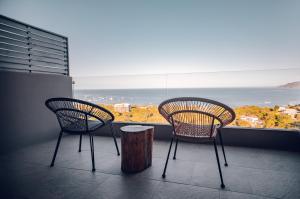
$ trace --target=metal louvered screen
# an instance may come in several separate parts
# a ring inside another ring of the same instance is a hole
[[[25,71],[30,72],[69,75],[68,41],[67,37],[50,32],[6,17],[0,14],[0,70]]]

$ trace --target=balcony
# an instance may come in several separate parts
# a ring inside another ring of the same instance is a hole
[[[77,152],[79,136],[69,135],[63,137],[61,146],[59,150],[55,166],[51,168],[49,166],[55,145],[55,140],[29,146],[14,152],[1,156],[1,189],[6,198],[299,198],[300,176],[299,172],[300,162],[299,153],[295,152],[253,148],[225,146],[229,167],[222,167],[226,189],[220,189],[220,182],[213,146],[204,144],[179,143],[176,160],[170,160],[166,178],[161,177],[169,143],[161,140],[155,140],[153,148],[153,163],[151,167],[138,174],[126,175],[121,172],[121,157],[117,156],[115,150],[112,138],[99,136],[95,136],[95,150],[96,172],[91,172],[91,162],[90,151],[87,137],[83,137],[82,153]]]
[[[97,132],[95,138],[95,150],[96,172],[92,172],[91,157],[88,138],[84,136],[83,141],[83,149],[81,153],[77,152],[79,139],[78,135],[64,135],[54,167],[49,167],[59,130],[59,126],[55,117],[45,106],[45,100],[52,97],[72,97],[72,79],[69,74],[68,38],[0,15],[1,28],[0,91],[1,100],[0,107],[1,112],[0,117],[1,136],[0,143],[0,198],[65,198],[213,198],[284,198],[300,198],[300,155],[300,135],[298,130],[268,129],[257,129],[232,127],[222,129],[229,167],[222,167],[226,189],[220,189],[220,180],[213,146],[205,143],[179,143],[176,160],[170,159],[165,180],[161,176],[169,145],[172,130],[169,125],[155,124],[155,137],[153,149],[153,162],[151,167],[137,174],[127,175],[121,172],[121,157],[116,155],[113,141],[105,128]],[[179,82],[177,76],[167,75],[168,82]],[[198,82],[198,76],[193,75],[184,78],[188,81],[192,78]],[[127,123],[116,123],[113,124],[116,130]],[[135,84],[145,77],[138,77],[136,81],[131,78]],[[291,72],[296,75],[299,68]],[[165,78],[157,77],[165,82]],[[118,142],[120,147],[120,138]]]

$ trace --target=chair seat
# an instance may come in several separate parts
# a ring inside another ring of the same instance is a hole
[[[217,133],[217,128],[220,126],[218,125],[213,125],[213,127],[210,125],[198,125],[186,123],[180,123],[175,126],[176,136],[182,137],[197,138],[212,138],[216,137]],[[211,132],[212,130],[212,134]]]
[[[120,155],[116,139],[113,130],[111,123],[114,119],[114,115],[109,111],[102,107],[88,102],[76,99],[68,98],[51,98],[46,101],[45,104],[50,110],[56,114],[58,121],[60,125],[61,129],[56,146],[50,167],[54,166],[56,156],[60,143],[62,136],[64,132],[78,134],[80,134],[79,143],[79,148],[78,152],[81,152],[82,135],[85,133],[89,134],[90,145],[92,160],[92,171],[96,171],[95,170],[94,143],[93,134],[92,132],[106,125],[110,125],[110,129],[112,134],[117,151],[117,154]]]
[[[77,122],[73,122],[69,124],[64,127],[64,131],[71,132],[84,132],[86,131],[85,120],[83,119],[79,119],[75,121]],[[88,132],[90,132],[94,131],[103,126],[103,123],[101,121],[97,120],[88,120]]]

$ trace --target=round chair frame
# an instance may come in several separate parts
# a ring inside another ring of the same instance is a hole
[[[174,139],[176,142],[173,159],[176,159],[178,140],[182,139],[186,141],[191,140],[205,140],[213,142],[220,176],[221,182],[221,187],[225,188],[223,180],[222,171],[220,165],[219,157],[217,148],[216,139],[217,135],[219,135],[219,140],[222,147],[223,154],[225,162],[224,166],[228,166],[227,162],[224,148],[222,135],[220,129],[225,126],[229,124],[234,120],[236,116],[234,111],[228,106],[220,102],[204,98],[192,97],[182,97],[178,98],[169,99],[161,103],[158,108],[159,112],[172,126],[173,130],[173,134],[170,145],[162,176],[164,179],[168,163],[169,157],[173,142]]]
[[[88,134],[89,136],[91,152],[92,164],[92,171],[95,171],[94,148],[93,132],[107,125],[109,125],[118,155],[120,155],[112,123],[115,117],[111,112],[104,108],[99,106],[82,100],[69,98],[64,98],[61,97],[57,98],[53,98],[46,100],[45,104],[52,112],[56,114],[59,124],[61,128],[57,142],[54,154],[50,166],[54,166],[54,164],[63,133],[65,132],[70,133],[80,133],[79,148],[78,152],[81,152],[82,134]]]

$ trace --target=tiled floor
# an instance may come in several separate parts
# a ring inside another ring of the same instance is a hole
[[[88,137],[84,137],[82,153],[77,153],[79,136],[64,136],[59,149],[55,166],[50,169],[49,164],[53,153],[56,141],[31,146],[8,155],[0,157],[1,198],[39,199],[50,198],[139,198],[144,199],[155,198],[214,198],[231,199],[244,198],[248,199],[269,198],[288,198],[295,199],[300,198],[300,154],[291,152],[237,147],[225,147],[227,156],[229,167],[222,167],[226,187],[223,191],[220,187],[220,181],[213,146],[201,144],[179,143],[176,160],[170,159],[165,180],[161,178],[169,143],[162,141],[155,141],[153,149],[153,165],[141,173],[130,175],[123,174],[120,169],[121,157],[116,155],[116,151],[112,138],[106,137],[95,137],[95,150],[96,172],[92,172],[91,160]],[[222,154],[219,147],[221,162],[223,162]]]

